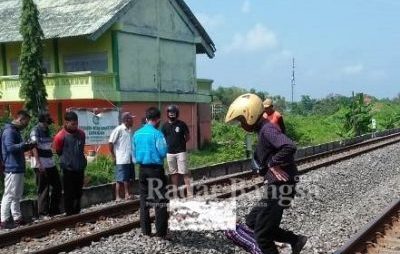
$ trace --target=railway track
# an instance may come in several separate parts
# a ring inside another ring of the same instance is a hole
[[[137,212],[139,208],[139,200],[134,200],[101,209],[68,217],[63,217],[39,224],[23,227],[6,233],[0,234],[0,246],[6,246],[14,244],[22,240],[29,241],[34,238],[42,237],[52,232],[85,223],[93,223],[106,217],[111,217],[120,216]],[[388,136],[367,141],[339,149],[303,158],[297,160],[301,174],[303,174],[321,167],[330,165],[359,155],[400,141],[400,134],[393,134]],[[98,241],[103,237],[107,237],[111,235],[123,233],[140,226],[137,219],[127,223],[123,223],[115,226],[111,226],[104,230],[97,232],[89,232],[84,236],[41,249],[32,253],[55,253],[63,251],[70,251],[79,247],[90,245],[91,242]],[[238,173],[204,181],[194,184],[194,194],[198,192],[201,186],[227,186],[231,183],[233,178],[250,181],[247,186],[238,188],[234,190],[230,189],[217,195],[218,198],[227,198],[254,190],[263,185],[262,179],[254,178],[253,174],[249,170],[244,172]]]
[[[341,248],[333,254],[348,254],[352,253],[369,254],[391,254],[400,253],[400,198],[396,200],[355,236],[351,239]]]

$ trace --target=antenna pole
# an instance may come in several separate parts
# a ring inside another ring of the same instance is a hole
[[[291,87],[291,102],[293,106],[294,100],[294,86],[296,85],[295,82],[295,58],[292,58],[292,72]]]

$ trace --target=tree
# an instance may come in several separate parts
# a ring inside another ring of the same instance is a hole
[[[317,101],[313,108],[313,114],[322,115],[332,115],[343,107],[349,107],[351,103],[351,98],[347,97],[337,94],[329,94],[329,95],[322,99],[318,100]]]
[[[400,93],[398,93],[396,97],[394,97],[392,101],[395,103],[400,103]]]
[[[259,97],[264,101],[269,95],[269,93],[268,92],[258,91],[257,91],[253,88],[251,88],[249,92],[255,94]]]
[[[221,102],[223,106],[229,107],[230,104],[239,96],[243,94],[248,92],[246,89],[237,87],[218,87],[217,89],[212,91],[213,99],[213,101],[217,101]]]
[[[47,106],[47,93],[43,81],[43,75],[44,71],[42,62],[43,46],[42,40],[45,38],[39,22],[39,13],[33,0],[23,0],[20,28],[21,35],[23,39],[21,47],[20,66],[19,75],[21,84],[20,95],[25,101],[25,107],[32,115],[37,116],[39,112]]]
[[[353,97],[350,107],[347,108],[344,115],[344,123],[342,132],[338,134],[344,137],[349,137],[358,136],[362,134],[366,133],[370,131],[371,117],[372,119],[371,112],[372,107],[371,104],[366,104],[364,100],[364,94],[360,93]]]
[[[270,98],[273,100],[274,108],[282,112],[286,110],[286,102],[285,98],[279,95],[275,96],[269,95],[269,93],[265,91],[257,91],[256,89],[252,88],[248,90],[247,89],[233,86],[231,87],[221,87],[221,86],[216,89],[212,89],[212,98],[213,104],[220,105],[227,109],[234,100],[239,96],[246,93],[252,93],[258,95],[263,102],[266,98]]]
[[[275,109],[281,112],[282,114],[285,110],[286,112],[286,101],[285,97],[278,95],[272,97],[274,108]]]
[[[301,101],[299,102],[295,102],[292,104],[291,105],[291,113],[295,114],[304,115],[309,115],[313,113],[313,109],[317,101],[316,99],[312,99],[309,95],[302,95],[301,97]]]
[[[312,98],[308,95],[303,95],[302,94],[300,103],[302,108],[303,108],[305,113],[307,114],[311,113],[316,102],[316,99],[310,99]]]

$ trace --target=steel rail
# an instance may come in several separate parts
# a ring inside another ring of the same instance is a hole
[[[385,136],[371,139],[361,142],[341,147],[328,151],[323,152],[297,159],[296,162],[302,164],[302,163],[306,163],[315,160],[320,159],[323,157],[327,157],[350,150],[356,149],[367,145],[377,143],[385,140],[392,139],[396,138],[396,137],[400,136],[400,133],[395,133]]]
[[[126,202],[109,206],[99,209],[78,214],[54,219],[40,223],[22,227],[11,231],[0,234],[0,247],[8,246],[21,241],[25,237],[34,238],[43,237],[53,230],[61,230],[73,226],[78,223],[85,223],[94,222],[103,217],[114,217],[120,215],[124,215],[138,211],[140,206],[140,202],[137,198],[137,200],[128,201]],[[202,190],[198,187],[205,186],[209,187],[216,185],[222,185],[229,184],[233,178],[239,178],[244,179],[253,177],[251,173],[247,172],[245,174],[241,173],[237,173],[225,176],[197,182],[193,184],[193,190],[194,194]],[[181,196],[183,195],[179,194],[183,192],[181,187],[177,195]]]
[[[102,209],[96,210],[74,215],[58,218],[53,220],[47,221],[37,224],[31,225],[14,230],[6,233],[0,234],[0,247],[2,247],[17,243],[24,237],[39,237],[47,235],[53,229],[57,230],[64,229],[70,226],[72,226],[78,223],[93,222],[97,220],[101,217],[107,217],[115,216],[126,213],[128,211],[130,212],[139,209],[139,200],[128,201],[128,202],[106,207]]]
[[[79,247],[90,245],[93,241],[97,241],[102,238],[117,234],[126,232],[134,228],[140,227],[140,221],[134,221],[132,222],[126,223],[112,228],[107,230],[95,233],[92,235],[86,236],[63,243],[59,245],[53,246],[32,253],[42,254],[47,253],[55,253],[63,251],[71,251]],[[309,167],[305,168],[299,172],[300,175],[324,166],[330,165],[359,155],[400,141],[400,137],[399,139],[392,140],[355,152],[351,154],[347,155],[317,164],[313,165]],[[220,194],[215,197],[220,198],[229,198],[233,196],[240,196],[240,195],[254,190],[258,188],[264,184],[263,180],[256,183],[239,189],[238,189]],[[231,181],[233,175],[230,175],[217,180],[211,180],[203,183],[204,184],[210,184],[214,181],[214,185],[218,182],[222,183],[226,183]],[[245,172],[237,173],[236,172],[235,177],[251,177],[252,173],[249,171]],[[368,145],[373,142],[367,142]],[[383,138],[382,141],[388,138]]]
[[[101,217],[110,217],[134,212],[139,209],[139,200],[134,200],[123,203],[114,205],[97,210],[60,218],[38,224],[23,227],[6,233],[0,234],[0,247],[2,247],[16,243],[25,237],[40,237],[46,235],[53,229],[60,230],[73,226],[77,223],[82,223],[93,222],[97,220]],[[296,163],[300,165],[308,162],[317,160],[319,158],[325,158],[346,151],[382,141],[383,140],[394,139],[390,141],[370,147],[362,151],[363,153],[400,141],[394,138],[400,135],[396,133],[383,137],[363,142],[331,151],[309,156],[296,160]],[[229,184],[233,178],[237,178],[244,179],[253,177],[253,174],[250,170],[221,177],[219,177],[200,182],[193,185],[193,190],[196,195],[199,186],[207,186]],[[308,167],[301,172],[305,173],[318,168],[332,164],[340,160],[352,158],[361,154],[357,152],[348,155],[338,160],[328,161]]]
[[[40,250],[32,252],[34,254],[49,254],[61,252],[68,252],[80,247],[88,246],[93,242],[99,241],[101,239],[112,235],[119,234],[129,231],[135,228],[140,228],[140,221],[136,219],[136,221],[125,223],[121,225],[116,226],[109,229],[76,239],[53,246]],[[250,192],[263,185],[263,181],[258,183],[251,186],[247,186],[237,190],[233,191],[226,192],[215,196],[215,198],[219,198],[224,199],[229,198],[233,196],[239,196],[242,194]],[[151,220],[154,221],[154,216],[151,216]]]
[[[361,253],[366,250],[368,242],[372,242],[376,237],[376,233],[379,232],[384,231],[383,227],[392,216],[396,216],[395,214],[399,212],[400,208],[400,199],[399,199],[392,202],[389,206],[384,209],[384,211],[371,221],[361,230],[343,246],[341,248],[334,252],[334,254],[344,254],[357,253]]]

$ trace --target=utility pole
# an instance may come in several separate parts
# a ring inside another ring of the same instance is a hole
[[[161,112],[163,112],[162,108],[161,107],[161,90],[162,92],[161,83],[161,55],[160,36],[160,26],[161,28],[160,19],[160,1],[156,1],[156,13],[157,33],[156,41],[157,49],[157,57],[156,74],[156,78],[158,93],[158,107]]]
[[[295,78],[295,58],[292,58],[292,72],[291,87],[291,103],[293,107],[294,99],[294,94]]]

